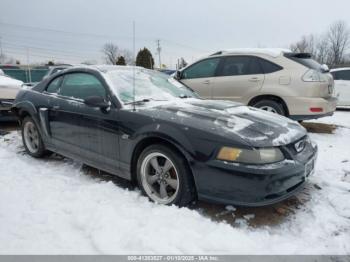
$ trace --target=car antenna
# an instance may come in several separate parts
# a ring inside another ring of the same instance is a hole
[[[133,63],[134,61],[133,70],[133,111],[136,111],[136,105],[135,101],[136,101],[135,95],[136,97],[135,82],[135,68],[136,64],[135,55],[135,21],[133,21]]]

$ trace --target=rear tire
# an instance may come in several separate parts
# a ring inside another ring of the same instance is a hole
[[[284,109],[282,104],[273,100],[269,100],[265,99],[267,100],[261,100],[252,105],[254,107],[267,111],[281,115],[286,116],[286,113]]]
[[[22,130],[22,138],[23,144],[27,153],[33,157],[39,158],[44,156],[46,152],[44,144],[42,140],[41,135],[37,126],[34,120],[30,117],[25,117],[22,122],[21,128]]]
[[[137,180],[139,187],[146,196],[153,201],[160,204],[168,205],[187,206],[195,200],[195,188],[192,175],[190,171],[186,160],[180,154],[166,146],[160,144],[156,144],[145,148],[138,158],[137,165]]]

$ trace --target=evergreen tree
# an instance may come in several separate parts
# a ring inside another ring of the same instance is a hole
[[[154,60],[152,55],[150,51],[145,47],[143,48],[145,49],[141,49],[138,53],[136,59],[136,65],[139,66],[150,69],[153,69],[154,65]]]
[[[116,65],[126,65],[126,62],[124,56],[120,56],[117,58]]]

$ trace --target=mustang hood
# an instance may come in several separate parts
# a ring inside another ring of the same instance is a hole
[[[153,111],[153,117],[163,118],[192,128],[201,129],[229,139],[238,137],[243,140],[251,146],[256,147],[267,147],[285,145],[295,141],[306,135],[306,130],[298,123],[282,116],[250,107],[245,106],[234,102],[213,100],[187,99],[180,102],[176,102],[165,105],[160,105],[145,109],[147,111]]]

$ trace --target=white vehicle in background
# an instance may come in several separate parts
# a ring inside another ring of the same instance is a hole
[[[0,121],[8,121],[15,120],[15,117],[10,110],[14,100],[15,99],[17,94],[22,87],[23,86],[23,82],[12,78],[8,76],[0,69]]]
[[[341,68],[333,69],[330,71],[333,76],[335,84],[335,92],[337,96],[338,94],[338,106],[350,106],[350,67],[346,67],[348,68]]]

